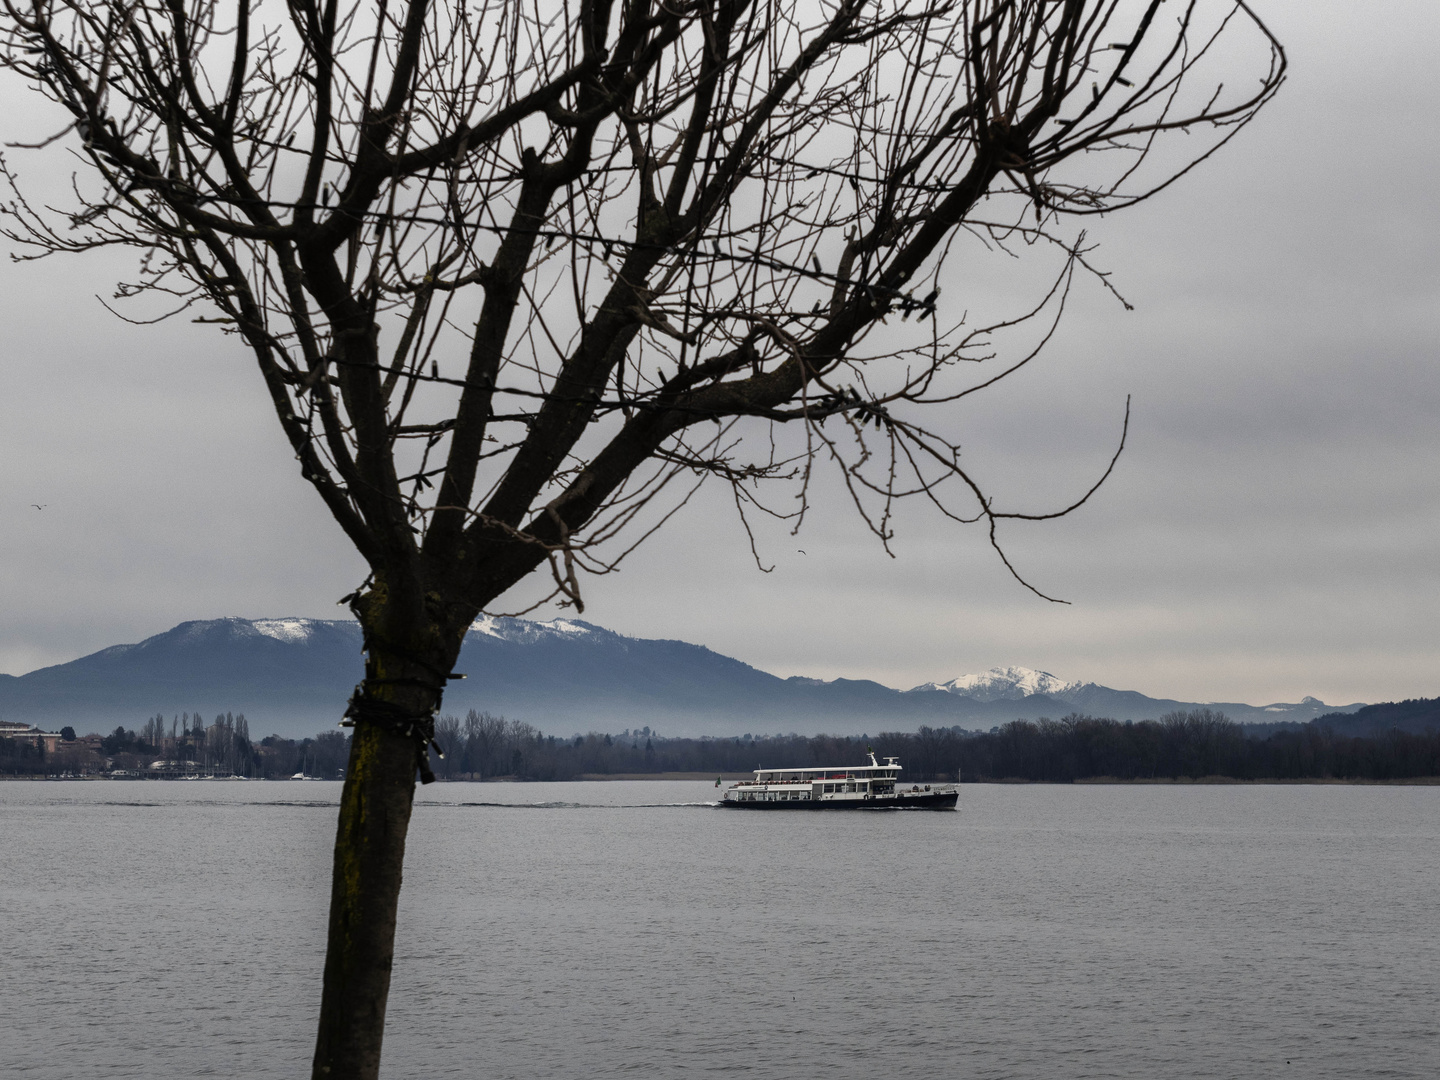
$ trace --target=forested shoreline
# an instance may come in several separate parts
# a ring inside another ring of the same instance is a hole
[[[545,734],[529,723],[472,711],[463,718],[447,715],[436,722],[436,739],[444,757],[431,750],[432,767],[440,781],[508,780],[563,781],[585,777],[677,774],[734,775],[765,767],[861,764],[869,751],[899,758],[906,780],[921,782],[1153,782],[1225,779],[1240,781],[1410,781],[1440,777],[1440,729],[1417,733],[1394,729],[1360,736],[1338,732],[1321,720],[1305,727],[1252,738],[1222,713],[1201,709],[1135,722],[1071,714],[1060,719],[1017,720],[986,732],[924,727],[912,733],[887,732],[856,736],[747,735],[740,738],[665,738],[650,729],[560,737]],[[341,778],[348,756],[348,732],[332,731],[299,741],[272,735],[252,743],[244,717],[223,714],[209,724],[189,714],[181,718],[154,717],[139,729],[63,741],[53,754],[13,739],[0,739],[0,776],[169,776],[195,774],[281,779],[298,774],[321,779]]]
[[[118,725],[110,734],[77,736],[72,726],[63,728],[53,750],[46,752],[42,741],[29,737],[0,739],[0,776],[75,778],[100,777],[127,778],[240,777],[251,779],[283,779],[299,774],[319,779],[342,779],[349,752],[349,733],[337,731],[322,732],[311,738],[287,739],[274,734],[252,742],[245,714],[222,713],[208,724],[199,712],[171,716],[155,715],[133,730]]]
[[[593,775],[683,773],[745,773],[760,767],[860,764],[871,747],[877,755],[898,757],[907,780],[1073,782],[1078,780],[1159,781],[1221,777],[1239,780],[1407,780],[1440,777],[1440,731],[1420,734],[1392,731],[1370,737],[1345,736],[1321,725],[1251,739],[1223,714],[1206,709],[1166,714],[1158,720],[1123,722],[1074,714],[1059,719],[1018,720],[984,733],[923,727],[915,732],[852,736],[769,736],[734,738],[661,738],[647,728],[618,735],[597,733],[569,738],[546,737],[526,723],[474,712],[462,719],[447,715],[437,723],[437,739],[447,754],[431,760],[438,778],[454,780],[515,779],[564,780]]]

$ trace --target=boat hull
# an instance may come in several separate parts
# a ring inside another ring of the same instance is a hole
[[[736,809],[766,811],[893,810],[937,810],[956,809],[958,802],[958,791],[940,791],[936,792],[898,793],[892,796],[882,796],[866,799],[797,800],[753,801],[723,800],[720,805]]]

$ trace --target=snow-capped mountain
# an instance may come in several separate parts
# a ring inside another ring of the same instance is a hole
[[[461,715],[473,708],[531,722],[549,733],[619,730],[647,725],[665,734],[726,736],[781,732],[851,734],[956,726],[986,729],[1018,718],[1061,717],[1073,712],[1138,721],[1196,705],[1082,682],[1066,682],[1047,672],[1010,666],[901,691],[868,680],[781,678],[696,644],[630,637],[575,619],[540,621],[482,616],[468,632],[455,668],[468,676],[445,690],[444,711]],[[68,724],[83,732],[137,726],[156,714],[245,712],[252,732],[304,736],[334,725],[362,672],[361,628],[352,620],[227,618],[183,623],[163,633],[20,676],[0,675],[0,717],[55,728]],[[1310,697],[1297,705],[1210,704],[1243,724],[1302,724],[1333,709]]]
[[[253,620],[249,625],[259,634],[287,643],[296,643],[308,640],[314,635],[318,626],[323,625],[321,620],[288,618]],[[324,620],[323,626],[345,626],[349,620]]]
[[[1003,700],[1018,700],[1038,694],[1062,697],[1068,692],[1080,688],[1083,684],[1076,682],[1066,682],[1047,672],[1019,666],[994,667],[983,673],[964,675],[943,683],[930,682],[914,687],[912,691],[942,691],[984,702]]]
[[[519,618],[482,615],[471,625],[469,632],[508,642],[531,644],[549,638],[582,636],[609,632],[585,622],[558,618],[547,622],[541,622]]]

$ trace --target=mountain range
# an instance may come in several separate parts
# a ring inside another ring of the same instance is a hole
[[[1179,709],[1210,707],[1255,730],[1304,724],[1323,714],[1351,714],[1362,705],[1329,706],[1310,696],[1295,704],[1198,703],[1159,698],[1085,682],[1070,682],[1024,667],[1006,667],[901,691],[870,680],[780,678],[699,645],[678,641],[628,637],[585,622],[481,617],[468,632],[456,668],[468,677],[447,687],[443,711],[462,714],[472,708],[526,721],[551,734],[650,728],[664,735],[852,734],[956,725],[982,731],[1017,718],[1060,717],[1072,712],[1139,721]],[[334,725],[362,672],[361,631],[353,620],[226,619],[187,622],[135,644],[117,645],[70,662],[16,676],[0,675],[0,718],[83,732],[135,726],[154,714],[244,712],[252,733],[300,736]]]

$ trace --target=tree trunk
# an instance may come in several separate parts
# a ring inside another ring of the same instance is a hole
[[[354,732],[342,796],[334,855],[332,892],[320,1019],[312,1075],[315,1080],[374,1080],[378,1078],[406,838],[412,807],[417,767],[430,776],[426,746],[440,700],[448,659],[400,655],[374,646],[375,637],[367,630],[366,677],[346,714],[354,719]]]

